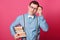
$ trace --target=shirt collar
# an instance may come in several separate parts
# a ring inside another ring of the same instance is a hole
[[[33,20],[34,16],[30,15],[28,15],[28,18],[32,18]]]

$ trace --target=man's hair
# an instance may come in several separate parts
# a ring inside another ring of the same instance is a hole
[[[36,1],[31,1],[29,5],[33,4],[31,3],[38,5],[39,8],[39,3]]]

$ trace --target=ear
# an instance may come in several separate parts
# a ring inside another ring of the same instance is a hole
[[[38,14],[38,8],[39,8],[38,6],[36,14],[37,12]]]

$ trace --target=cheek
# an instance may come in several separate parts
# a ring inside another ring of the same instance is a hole
[[[29,11],[32,11],[31,7],[30,9],[29,7]]]
[[[34,12],[37,12],[37,10],[34,10]]]

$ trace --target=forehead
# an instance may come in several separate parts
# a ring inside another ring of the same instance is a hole
[[[36,4],[31,3],[30,7],[31,6],[37,8],[39,6]]]

